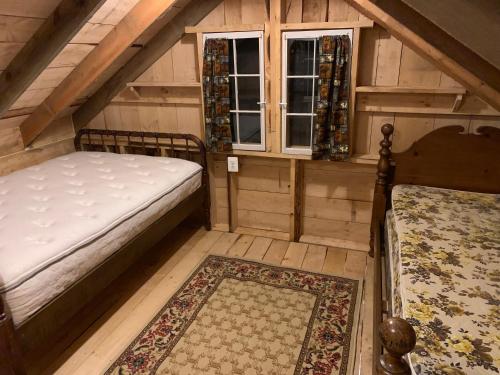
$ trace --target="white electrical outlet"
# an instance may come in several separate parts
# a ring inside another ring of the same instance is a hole
[[[228,166],[228,172],[235,172],[235,173],[239,171],[238,158],[239,157],[229,157],[227,158]]]

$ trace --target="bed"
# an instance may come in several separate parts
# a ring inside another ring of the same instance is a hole
[[[16,351],[11,360],[45,342],[68,321],[94,296],[186,217],[198,209],[204,210],[206,225],[210,229],[208,184],[204,144],[193,135],[112,131],[84,129],[75,137],[75,144],[77,151],[0,178],[0,296],[8,309],[0,321],[0,350],[1,360],[7,351]],[[11,338],[5,339],[6,335],[19,337],[20,347]]]
[[[385,125],[382,130],[384,135],[378,168],[371,232],[375,271],[374,348],[374,372],[385,374],[495,374],[499,372],[500,351],[498,344],[500,325],[498,321],[500,286],[499,279],[500,237],[500,130],[492,128],[481,128],[479,134],[464,134],[462,127],[450,127],[437,130],[420,139],[406,152],[395,154],[391,152],[392,125]]]

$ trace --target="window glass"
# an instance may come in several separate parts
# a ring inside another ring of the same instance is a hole
[[[234,149],[258,150],[265,150],[264,137],[265,116],[264,95],[264,81],[261,69],[263,62],[263,32],[236,32],[234,33],[220,33],[208,34],[205,38],[220,38],[227,39],[229,43],[229,56],[228,60],[229,66],[230,92],[230,116],[233,146]]]
[[[259,61],[259,40],[256,38],[247,38],[245,39],[239,39],[235,40],[236,44],[237,56],[237,70],[238,74],[259,74],[259,70],[260,66]]]
[[[239,118],[240,138],[240,143],[260,143],[261,139],[260,114],[248,113],[241,113]]]
[[[235,73],[234,54],[234,47],[233,40],[229,40],[229,45],[228,60],[229,70],[229,74],[233,74]]]
[[[315,113],[319,96],[318,84],[319,72],[319,48],[321,35],[337,35],[348,34],[352,37],[352,30],[310,30],[312,31],[288,32],[283,33],[283,56],[286,67],[283,71],[282,101],[286,104],[282,107],[283,148],[285,153],[311,154],[312,121],[315,117]]]
[[[288,98],[287,97],[288,108],[287,109],[288,113],[311,113],[312,108],[313,92],[313,78],[289,78],[287,84],[287,90]]]
[[[229,92],[230,98],[230,109],[232,110],[236,110],[236,96],[235,83],[235,79],[234,77],[230,77],[230,94]]]
[[[237,121],[237,115],[236,113],[232,113],[230,114],[230,118],[231,124],[230,122],[232,137],[232,143],[237,142],[237,131],[236,127]]]
[[[295,116],[291,115],[287,117],[287,143],[289,147],[309,147],[311,142],[311,116]]]
[[[260,101],[260,77],[238,77],[238,88],[239,110],[253,110],[260,111],[260,105],[258,104]]]
[[[288,39],[288,75],[297,75],[301,76],[306,75],[313,75],[314,57],[314,40],[300,39]]]

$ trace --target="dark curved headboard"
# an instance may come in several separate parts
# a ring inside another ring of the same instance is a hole
[[[406,151],[399,153],[390,153],[391,166],[387,182],[390,187],[399,184],[410,184],[489,193],[500,193],[500,129],[489,127],[480,127],[477,134],[465,134],[463,126],[450,126],[435,130],[418,140]],[[390,137],[394,127],[385,125],[384,137]]]

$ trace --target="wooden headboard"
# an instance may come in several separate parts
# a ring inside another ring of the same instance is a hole
[[[450,126],[435,130],[414,143],[408,150],[400,153],[392,153],[389,147],[390,168],[387,181],[389,188],[399,184],[410,184],[489,193],[500,193],[500,129],[489,127],[480,127],[477,134],[465,134],[463,126]],[[384,125],[382,131],[384,135],[384,141],[388,141],[393,131],[392,125]]]
[[[500,194],[500,129],[489,127],[480,127],[477,134],[467,134],[462,126],[453,126],[437,129],[418,140],[406,151],[399,153],[392,153],[391,148],[392,144],[391,137],[395,128],[389,124],[384,124],[382,128],[383,139],[380,143],[380,157],[377,168],[377,176],[374,195],[371,226],[370,255],[373,255],[374,239],[377,234],[383,238],[383,230],[386,210],[390,208],[392,188],[399,184],[409,184],[479,192]]]

